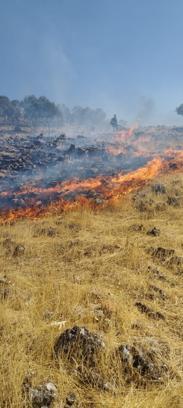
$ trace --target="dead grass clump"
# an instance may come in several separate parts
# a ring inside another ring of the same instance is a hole
[[[160,261],[164,262],[171,258],[175,254],[175,250],[174,249],[170,249],[161,247],[156,247],[158,248],[149,248],[148,250],[151,255],[155,258],[159,259]]]
[[[37,226],[34,229],[34,235],[32,236],[37,237],[44,236],[51,237],[51,238],[56,236],[57,234],[57,230],[51,226],[47,227],[43,227]]]
[[[18,244],[15,242],[10,238],[6,238],[3,242],[2,244],[5,251],[6,255],[10,255],[14,257],[20,256],[24,254],[25,250],[25,249],[24,245],[20,244]]]
[[[145,314],[150,318],[156,320],[165,320],[165,317],[161,312],[152,310],[150,307],[140,302],[136,302],[135,305],[138,309],[140,312]]]
[[[0,301],[5,300],[10,296],[11,292],[11,281],[9,281],[6,275],[2,275],[2,277],[0,274]]]

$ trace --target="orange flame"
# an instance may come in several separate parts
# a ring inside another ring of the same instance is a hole
[[[127,153],[126,148],[126,144],[131,137],[133,136],[134,132],[138,127],[138,125],[139,124],[135,123],[128,129],[124,129],[118,132],[114,135],[114,143],[111,145],[106,147],[106,151],[110,154],[114,156],[117,156],[121,154],[125,154]]]
[[[28,186],[14,194],[15,198],[19,199],[31,193],[33,194],[32,205],[27,208],[14,209],[1,215],[0,218],[1,222],[11,222],[17,219],[26,217],[31,218],[36,218],[45,215],[58,213],[62,211],[75,210],[83,207],[97,209],[95,208],[105,207],[108,203],[112,203],[120,197],[125,195],[142,187],[155,177],[162,172],[175,171],[182,171],[183,167],[183,151],[177,152],[167,151],[166,154],[172,157],[168,160],[164,160],[159,157],[151,161],[145,166],[127,174],[120,173],[116,176],[96,177],[95,179],[79,180],[71,180],[61,183],[57,183],[54,187],[44,188]],[[43,205],[41,199],[47,196],[50,196],[51,203],[47,205]],[[2,192],[0,197],[5,197],[12,196],[13,192]],[[71,193],[74,194],[74,199],[70,200],[66,200],[66,196]],[[55,202],[52,194],[59,193],[59,197]]]
[[[115,138],[117,142],[124,142],[128,141],[129,138],[131,138],[134,132],[138,127],[138,124],[136,123],[134,123],[130,128],[126,130],[127,129],[119,131],[116,135]]]

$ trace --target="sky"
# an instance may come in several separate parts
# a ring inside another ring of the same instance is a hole
[[[183,119],[175,113],[176,106],[183,102],[183,0],[0,0],[0,95],[6,95],[12,99],[20,99],[29,94],[44,95],[58,103],[63,103],[71,107],[78,105],[103,108],[109,115],[115,113],[121,118],[131,122],[135,120],[152,123],[183,123]]]

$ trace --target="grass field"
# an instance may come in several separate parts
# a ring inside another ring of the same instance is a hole
[[[160,178],[152,182],[164,183],[167,192],[160,194],[154,193],[150,185],[143,190],[120,201],[113,207],[98,212],[86,211],[70,212],[35,220],[21,220],[10,225],[0,225],[0,238],[1,296],[0,307],[1,311],[0,334],[1,338],[0,351],[1,358],[0,377],[1,388],[0,399],[0,408],[18,408],[26,406],[22,385],[26,376],[31,374],[33,387],[49,380],[55,384],[58,390],[58,396],[53,406],[60,408],[65,406],[64,402],[68,393],[74,392],[78,401],[72,406],[82,407],[175,408],[183,407],[183,267],[181,260],[183,249],[183,175],[178,174]],[[96,387],[95,382],[82,380],[70,363],[61,358],[58,363],[53,355],[54,343],[61,332],[76,325],[84,327],[102,336],[105,344],[105,357],[101,361],[100,371],[110,385],[107,390]],[[147,350],[151,343],[156,344],[156,364],[161,369],[166,366],[166,374],[161,381],[151,381],[134,369],[134,375],[130,370],[130,379],[126,380],[126,373],[117,357],[111,357],[121,344],[135,344],[144,346]],[[176,251],[171,257],[152,250],[160,247]],[[156,236],[146,233],[155,226],[161,233]]]

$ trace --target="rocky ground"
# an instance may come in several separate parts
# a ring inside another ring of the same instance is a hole
[[[70,407],[181,408],[183,404],[183,357],[182,353],[183,329],[183,280],[183,176],[177,173],[155,180],[143,190],[127,197],[111,208],[96,212],[85,210],[34,220],[24,220],[0,226],[0,307],[1,311],[0,334],[1,339],[0,350],[1,359],[0,376],[1,387],[0,404],[1,408],[40,407]]]
[[[129,138],[124,138],[124,134],[128,134],[128,130],[123,131],[122,137],[111,132],[92,135],[85,130],[80,134],[73,130],[71,134],[68,127],[66,134],[61,129],[35,128],[31,128],[27,126],[0,126],[0,192],[10,190],[16,191],[30,183],[43,187],[52,185],[56,182],[75,178],[84,179],[104,175],[111,175],[123,171],[130,171],[143,166],[151,159],[160,155],[165,156],[167,149],[171,148],[177,151],[183,149],[183,128],[152,127],[136,129]],[[1,201],[0,208],[2,208]]]
[[[11,189],[15,191],[19,189],[24,185],[30,183],[37,184],[43,187],[59,181],[67,180],[76,177],[83,179],[103,174],[108,175],[114,172],[119,172],[122,168],[128,169],[137,167],[144,164],[148,160],[149,156],[145,158],[134,158],[133,162],[130,154],[128,160],[125,156],[116,158],[107,151],[104,134],[104,141],[97,141],[85,135],[80,135],[76,133],[73,137],[63,133],[58,129],[53,130],[50,137],[47,129],[37,129],[9,127],[3,128],[0,127],[0,191],[5,191]]]

